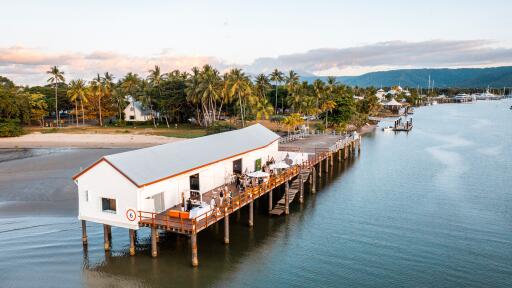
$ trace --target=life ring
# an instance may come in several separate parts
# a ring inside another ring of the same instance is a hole
[[[137,215],[135,210],[131,209],[128,209],[126,212],[126,216],[129,221],[135,221],[137,219]]]

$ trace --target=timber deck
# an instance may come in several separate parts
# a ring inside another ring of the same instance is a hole
[[[310,154],[307,161],[301,165],[297,165],[293,166],[279,174],[270,176],[268,181],[252,187],[248,187],[243,191],[238,191],[238,189],[230,189],[233,193],[232,198],[224,198],[224,203],[219,203],[217,195],[219,187],[203,194],[203,201],[209,203],[213,197],[216,201],[216,207],[209,211],[192,219],[188,218],[170,217],[169,210],[177,210],[177,206],[160,213],[139,211],[138,215],[140,227],[150,227],[180,234],[193,235],[205,229],[245,206],[276,188],[290,181],[292,182],[287,192],[277,203],[270,213],[274,215],[281,215],[286,212],[286,197],[288,197],[288,206],[296,197],[297,193],[303,193],[303,186],[308,180],[315,166],[321,164],[324,160],[328,161],[330,156],[332,161],[333,154],[343,149],[345,153],[345,157],[355,149],[356,143],[361,138],[328,134],[321,134],[317,135],[309,135],[284,142],[279,144],[279,151],[293,151],[306,153]],[[299,183],[301,178],[304,183]]]

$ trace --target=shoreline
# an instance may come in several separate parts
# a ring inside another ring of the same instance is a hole
[[[0,138],[0,149],[38,149],[61,148],[78,148],[85,149],[89,148],[98,149],[129,148],[142,148],[185,140],[182,138],[151,135],[129,134],[93,134],[83,133],[79,134],[61,133],[50,133],[46,134],[36,132],[16,137]],[[377,125],[366,125],[357,130],[361,136],[374,131]]]
[[[123,134],[79,134],[57,133],[50,133],[46,134],[38,133],[33,133],[17,137],[0,138],[0,149],[23,149],[46,148],[104,148],[108,149],[113,148],[142,148],[184,140],[180,138],[151,135]]]

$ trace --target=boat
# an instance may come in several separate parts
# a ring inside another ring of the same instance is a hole
[[[384,132],[389,131],[393,131],[394,127],[392,126],[386,126],[388,127],[384,127],[383,126],[382,131],[386,131]]]
[[[433,105],[437,105],[438,103],[438,102],[434,100],[431,104]]]
[[[503,98],[501,95],[498,95],[491,93],[489,88],[487,88],[485,92],[478,94],[475,95],[476,99],[479,100],[499,100]]]

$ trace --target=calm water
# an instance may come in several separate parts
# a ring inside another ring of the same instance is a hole
[[[0,164],[0,245],[0,287],[74,287],[78,286],[113,287],[201,286],[224,287],[512,287],[512,112],[508,108],[512,100],[497,102],[481,102],[477,104],[441,105],[417,109],[414,118],[415,129],[409,134],[397,134],[378,131],[364,138],[361,156],[336,168],[329,181],[324,178],[319,192],[315,195],[307,195],[304,205],[293,202],[290,217],[275,218],[266,215],[266,198],[258,204],[254,229],[247,228],[245,211],[231,218],[231,245],[222,245],[222,224],[200,233],[198,238],[200,268],[190,268],[190,247],[187,239],[169,235],[162,237],[157,260],[151,258],[148,249],[148,230],[138,233],[138,255],[133,257],[128,256],[128,232],[124,229],[113,229],[113,250],[111,254],[104,254],[102,242],[102,226],[92,223],[88,226],[89,246],[84,252],[81,242],[81,231],[76,216],[76,206],[69,177],[81,166],[112,150],[81,150],[46,153],[21,151],[23,157],[6,156]],[[28,197],[27,192],[40,196]],[[24,211],[16,213],[18,205]]]

